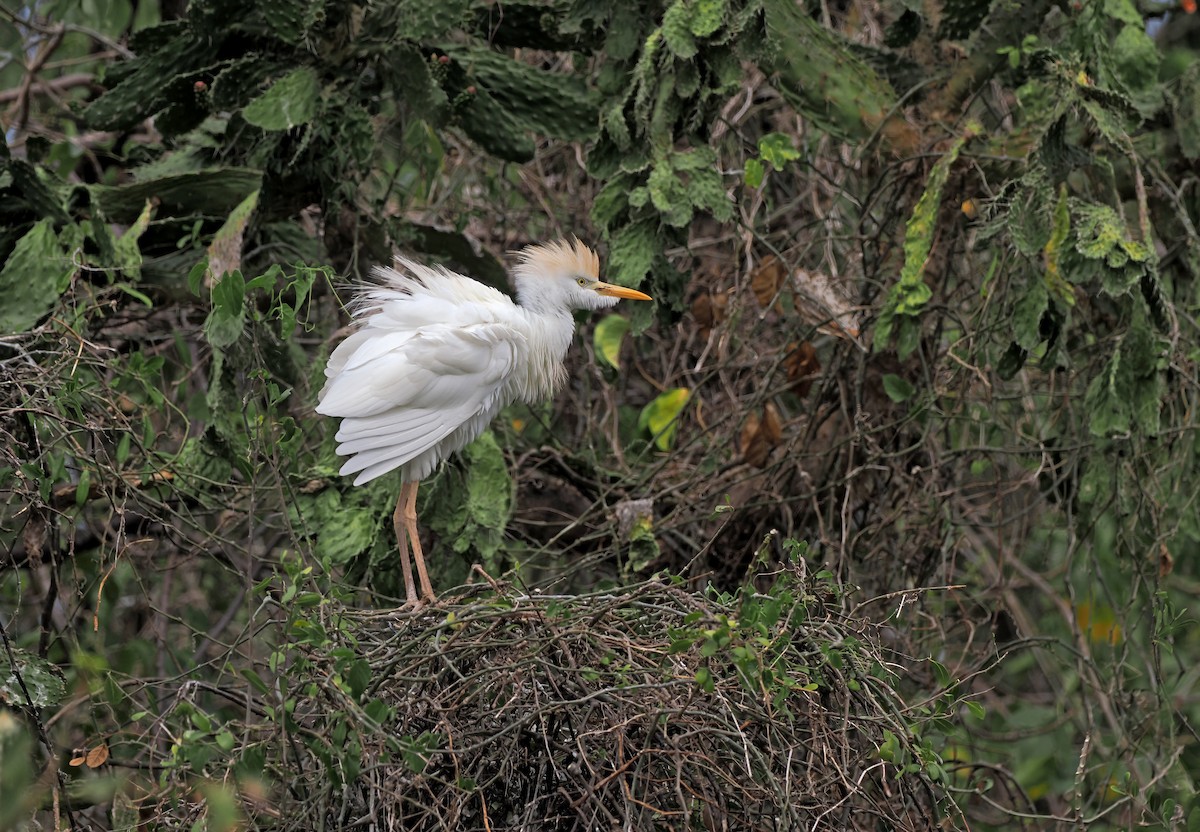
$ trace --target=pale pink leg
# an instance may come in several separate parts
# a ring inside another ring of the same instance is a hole
[[[404,510],[409,483],[405,483],[402,488],[393,517],[393,521],[405,584],[407,599],[405,606],[418,606],[419,602],[409,559],[409,545]]]

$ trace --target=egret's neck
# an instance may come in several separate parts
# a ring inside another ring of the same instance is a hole
[[[552,396],[565,380],[566,372],[563,362],[571,342],[575,326],[573,317],[565,307],[548,303],[537,294],[523,293],[518,282],[519,307],[527,321],[527,337],[529,349],[527,363],[518,367],[514,374],[520,397],[528,403],[539,403]]]

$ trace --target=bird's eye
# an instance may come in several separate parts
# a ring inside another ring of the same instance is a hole
[[[586,278],[582,277],[578,277],[576,282],[577,282],[579,286],[586,286],[587,282]]]

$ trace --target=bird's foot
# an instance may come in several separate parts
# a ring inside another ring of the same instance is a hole
[[[430,594],[423,594],[414,598],[411,595],[401,607],[402,610],[413,612],[419,612],[429,606],[436,606],[438,602],[438,598],[434,595]]]

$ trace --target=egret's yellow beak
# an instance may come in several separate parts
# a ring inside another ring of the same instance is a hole
[[[650,296],[637,290],[607,283],[601,282],[597,282],[593,287],[598,294],[602,295],[634,300],[642,300],[649,301],[653,299]]]

